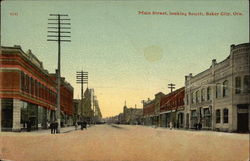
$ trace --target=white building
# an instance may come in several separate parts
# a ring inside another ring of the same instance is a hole
[[[226,59],[221,62],[217,63],[215,59],[213,60],[210,68],[194,76],[191,74],[185,78],[185,128],[195,128],[196,123],[201,123],[203,129],[209,129],[213,130],[235,132],[233,131],[242,132],[250,131],[250,64],[250,43],[244,43],[246,44],[231,45],[230,55]]]

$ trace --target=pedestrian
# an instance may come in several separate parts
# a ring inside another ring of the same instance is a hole
[[[75,122],[75,129],[76,131],[78,127],[78,123],[76,122]]]
[[[31,122],[30,118],[27,122],[27,131],[30,132],[31,130]]]
[[[172,122],[170,122],[169,125],[170,126],[170,130],[172,130],[173,126]]]
[[[203,129],[202,128],[202,123],[199,123],[199,130]]]
[[[87,122],[85,120],[83,123],[84,128],[87,129]]]
[[[58,124],[57,120],[54,124],[54,132],[55,134],[58,133]]]
[[[51,134],[54,134],[54,122],[51,122],[50,124]]]
[[[84,123],[82,122],[80,123],[81,127],[81,130],[83,130]]]

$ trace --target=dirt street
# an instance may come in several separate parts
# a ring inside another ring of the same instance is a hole
[[[3,159],[17,161],[45,161],[49,160],[78,161],[164,161],[245,161],[249,160],[249,134],[241,134],[214,132],[210,131],[196,131],[172,130],[161,128],[156,128],[140,126],[120,125],[96,125],[84,131],[78,130],[67,133],[54,135],[47,133],[12,133],[2,132],[0,135],[0,158]]]

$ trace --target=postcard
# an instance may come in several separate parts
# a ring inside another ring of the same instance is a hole
[[[133,161],[249,161],[250,101],[250,54],[249,31],[249,1],[245,0],[186,0],[74,0],[70,1],[60,0],[47,1],[37,0],[1,0],[0,5],[0,127],[0,160],[8,161]]]

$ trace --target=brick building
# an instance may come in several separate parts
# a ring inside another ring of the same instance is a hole
[[[143,101],[143,124],[146,125],[155,125],[155,100],[152,100],[148,99],[147,101]]]
[[[184,94],[185,89],[186,88],[182,87],[162,97],[160,103],[160,126],[163,127],[169,127],[170,122],[172,122],[173,126],[173,127],[182,128],[184,127]]]
[[[44,69],[42,62],[37,59],[30,50],[26,53],[22,50],[20,46],[15,46],[13,47],[1,47],[0,60],[0,114],[0,130],[19,131],[23,129],[27,128],[27,121],[31,124],[31,129],[47,128],[48,122],[55,119],[56,99],[56,81],[53,80],[47,70]],[[71,115],[73,106],[73,87],[69,91],[70,94],[65,97],[67,103],[62,105],[62,111],[66,112],[69,115]],[[63,85],[62,91],[69,90],[65,89]],[[60,94],[62,95],[66,94],[64,92]]]

